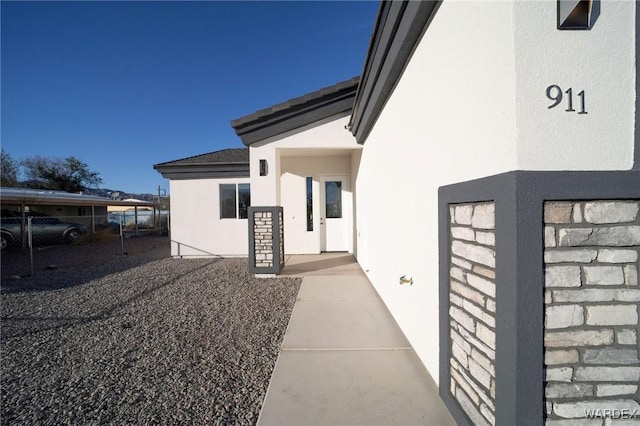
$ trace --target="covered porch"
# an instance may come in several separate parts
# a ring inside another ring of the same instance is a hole
[[[249,163],[251,191],[251,205],[257,208],[279,208],[282,221],[274,235],[281,231],[283,235],[277,246],[285,254],[316,254],[324,252],[344,252],[357,254],[355,231],[355,190],[362,149],[347,128],[359,79],[354,78],[256,112],[232,121],[232,126],[245,145],[249,147]],[[262,260],[271,255],[261,248],[254,254]],[[255,236],[260,240],[273,234],[265,231],[263,235]]]
[[[280,168],[279,173],[278,192],[280,196],[279,205],[283,207],[285,247],[285,254],[318,254],[324,252],[345,252],[357,255],[355,232],[355,181],[360,160],[360,149],[312,149],[284,148],[277,150],[278,161]]]

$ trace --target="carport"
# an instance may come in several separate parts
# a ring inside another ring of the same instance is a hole
[[[159,211],[159,204],[154,202],[123,200],[114,200],[110,198],[59,191],[26,189],[22,188],[0,188],[0,204],[2,211],[1,216],[18,213],[22,219],[22,226],[25,227],[29,213],[36,210],[40,213],[59,218],[67,216],[75,216],[86,217],[87,227],[94,234],[98,225],[107,224],[108,206],[113,206],[134,208],[135,216],[135,233],[138,234],[138,208],[142,207],[153,209],[154,220]],[[27,234],[22,232],[23,240]]]

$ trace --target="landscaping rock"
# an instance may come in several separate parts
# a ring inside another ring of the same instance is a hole
[[[103,260],[88,267],[66,267],[42,272],[5,288],[3,282],[0,363],[2,377],[0,418],[8,424],[255,424],[257,420],[301,281],[294,278],[256,279],[247,272],[247,259],[200,259],[182,260],[168,258],[168,247]]]

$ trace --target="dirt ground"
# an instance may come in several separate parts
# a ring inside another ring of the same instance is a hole
[[[168,257],[170,256],[170,240],[168,236],[147,235],[143,236],[124,238],[123,244],[119,238],[103,241],[87,243],[80,242],[76,244],[33,248],[33,265],[34,275],[38,275],[54,269],[60,269],[75,268],[100,263],[119,257],[159,250]],[[1,253],[1,277],[3,286],[11,283],[22,277],[28,277],[31,273],[30,253],[28,249],[24,251],[18,249]]]

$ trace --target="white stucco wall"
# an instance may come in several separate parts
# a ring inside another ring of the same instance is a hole
[[[518,169],[527,170],[626,170],[633,166],[635,95],[635,12],[636,2],[623,0],[600,1],[600,14],[594,26],[589,31],[557,31],[556,26],[556,1],[537,1],[515,2],[514,13],[517,88]],[[586,115],[566,111],[568,95],[564,93],[562,103],[553,109],[546,108],[553,103],[546,96],[546,87],[557,84],[564,91],[571,88],[573,92],[573,109],[580,110],[579,92],[584,91]]]
[[[273,206],[280,205],[280,194],[278,182],[281,174],[280,156],[277,150],[288,149],[360,149],[354,138],[345,128],[349,121],[349,114],[340,114],[340,115],[326,119],[318,123],[261,141],[250,146],[250,168],[252,191],[252,204],[256,206]],[[266,159],[269,171],[267,176],[259,176],[259,159]]]
[[[358,260],[434,379],[438,381],[438,187],[517,169],[627,169],[631,167],[634,123],[635,80],[634,2],[603,2],[600,18],[592,31],[559,32],[556,28],[555,1],[495,2],[444,1],[420,43],[365,143],[356,186]],[[544,91],[551,84],[586,92],[588,114],[580,115],[547,108],[550,103]],[[398,284],[402,275],[414,278],[412,286]]]
[[[355,174],[353,168],[352,153],[362,148],[345,128],[350,118],[348,114],[342,113],[305,127],[270,138],[250,146],[250,160],[252,199],[252,206],[284,206],[285,252],[289,254],[309,254],[321,252],[319,220],[320,216],[320,192],[319,180],[322,176],[335,175],[349,176],[349,192],[344,196],[353,198],[353,181]],[[314,217],[314,231],[306,232],[306,176],[313,177]],[[348,250],[353,252],[353,213],[349,208],[350,225],[347,229],[348,237]],[[263,158],[268,164],[268,176],[259,176],[259,162]]]
[[[219,185],[226,183],[249,183],[249,178],[231,178],[227,179],[208,179],[170,180],[171,206],[171,256],[200,257],[223,256],[231,257],[236,256],[248,256],[248,219],[220,219]],[[253,187],[250,193],[253,197]]]
[[[507,2],[478,2],[468,3],[444,1],[364,145],[356,187],[358,260],[434,379],[438,380],[439,321],[438,316],[438,186],[498,173],[516,168],[515,81],[514,45],[510,37],[512,22],[512,5]],[[413,278],[414,285],[399,285],[399,278],[404,275]]]
[[[285,231],[285,252],[293,254],[316,254],[321,252],[319,218],[321,217],[320,190],[319,179],[324,176],[332,176],[341,175],[351,177],[352,173],[351,154],[349,150],[346,155],[323,156],[318,155],[303,157],[281,157],[281,205],[283,206]],[[313,205],[314,231],[307,231],[306,210],[306,177],[313,177]],[[353,224],[353,219],[350,206],[353,199],[350,185],[343,201],[344,214]],[[352,225],[347,228],[349,252],[353,252],[353,242]]]

